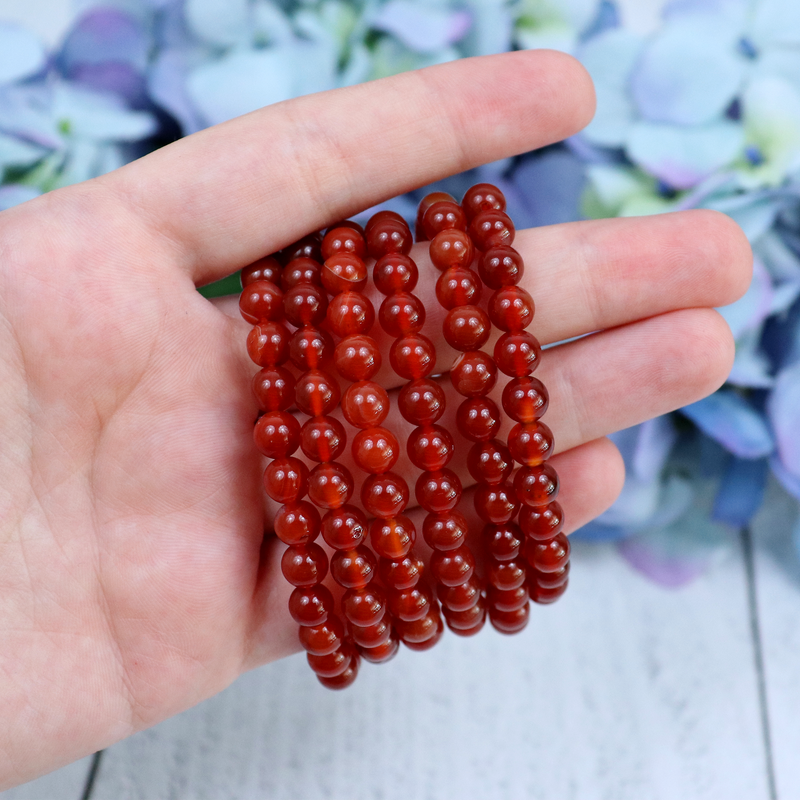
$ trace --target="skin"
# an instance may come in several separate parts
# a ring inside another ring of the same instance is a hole
[[[220,691],[243,672],[299,649],[286,601],[290,590],[279,573],[280,544],[269,531],[274,508],[264,504],[260,460],[250,438],[256,410],[248,384],[254,369],[243,348],[248,327],[226,301],[208,302],[194,289],[377,202],[459,171],[561,140],[586,126],[594,111],[593,87],[582,66],[562,53],[533,51],[472,59],[282,103],[189,137],[106,176],[58,191],[0,214],[0,675],[0,789],[32,779],[171,716]],[[579,222],[519,232],[516,244],[528,264],[524,283],[537,300],[533,332],[544,343],[601,331],[547,353],[538,375],[552,391],[548,418],[558,448],[552,462],[562,477],[561,499],[572,531],[608,508],[624,480],[621,457],[605,435],[697,400],[722,385],[735,351],[729,330],[713,308],[737,300],[750,281],[751,255],[745,236],[728,217],[705,210],[642,218]],[[431,296],[433,281],[422,279],[419,290],[430,312],[426,334],[435,337],[441,322]],[[423,247],[415,250],[423,277],[430,270]],[[386,426],[404,431],[396,412]],[[453,355],[441,343],[442,364]]]

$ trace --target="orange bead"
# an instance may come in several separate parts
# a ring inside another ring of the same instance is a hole
[[[406,508],[409,498],[409,492],[407,484],[403,478],[392,472],[387,472],[382,474],[368,476],[362,484],[361,493],[362,503],[368,512],[374,516],[386,519],[398,516]]]
[[[502,211],[494,209],[488,209],[480,212],[473,218],[469,226],[469,233],[477,249],[484,251],[501,245],[512,246],[515,236],[515,228],[509,216]]]
[[[468,530],[467,520],[459,511],[453,509],[444,512],[428,514],[423,523],[423,537],[425,541],[433,550],[446,551],[459,548],[464,544]]]
[[[289,356],[293,365],[302,371],[319,368],[333,357],[334,349],[333,340],[327,332],[307,325],[294,332],[289,342]]]
[[[522,559],[516,560],[500,561],[490,561],[487,576],[487,583],[496,589],[504,591],[512,591],[524,585],[527,576],[526,573],[525,563]]]
[[[280,289],[270,281],[260,280],[248,284],[242,291],[239,302],[239,306],[242,317],[251,324],[270,321],[280,321],[284,315],[284,296]]]
[[[538,604],[549,604],[554,602],[564,594],[568,585],[568,580],[561,585],[562,586],[550,589],[539,587],[534,588],[531,593],[531,599]]]
[[[332,412],[337,408],[340,398],[340,390],[337,381],[325,371],[315,369],[303,373],[295,384],[295,401],[299,410],[309,416],[323,416]]]
[[[320,262],[322,261],[321,247],[322,237],[318,231],[303,237],[294,243],[289,245],[280,252],[279,259],[282,263],[286,264],[297,258],[308,258]]]
[[[379,561],[378,572],[381,579],[387,587],[397,589],[406,589],[416,585],[419,581],[423,572],[423,563],[413,553],[401,559],[393,560],[383,559]]]
[[[475,252],[474,246],[471,239],[463,230],[455,229],[442,230],[433,237],[429,250],[431,261],[436,268],[443,271],[453,267],[470,268]]]
[[[318,681],[325,687],[332,690],[341,690],[347,688],[354,683],[357,677],[359,666],[359,661],[358,654],[351,659],[350,663],[344,672],[333,678],[329,678],[318,675]]]
[[[501,420],[500,410],[494,402],[487,397],[475,397],[463,401],[457,411],[456,421],[459,432],[467,438],[473,441],[487,441],[493,439],[499,431]]]
[[[257,261],[242,269],[240,275],[243,288],[257,281],[262,280],[270,282],[278,286],[281,279],[282,268],[279,261],[273,256],[267,256]]]
[[[468,580],[455,586],[450,587],[439,584],[437,587],[437,595],[443,607],[452,611],[463,612],[476,605],[481,600],[481,586],[479,580],[474,576]]]
[[[509,478],[513,470],[514,463],[509,450],[499,439],[493,439],[486,441],[478,441],[473,444],[467,457],[467,466],[471,476],[479,483],[494,485],[500,484]]]
[[[544,506],[556,499],[559,491],[559,482],[557,473],[550,464],[546,463],[536,467],[524,467],[517,472],[514,479],[514,487],[516,495],[523,504],[530,506]]]
[[[283,308],[287,321],[296,327],[315,326],[322,322],[325,318],[328,302],[325,292],[319,287],[309,284],[298,284],[287,291],[283,298]]]
[[[318,656],[308,653],[307,660],[313,671],[319,676],[325,678],[334,678],[343,673],[350,665],[351,660],[353,656],[353,648],[349,643],[344,642],[339,649],[325,656]]]
[[[360,292],[352,291],[345,291],[335,296],[330,302],[327,309],[327,320],[331,330],[337,336],[344,337],[352,335],[369,333],[375,321],[374,309],[370,300]]]
[[[521,464],[532,467],[541,464],[552,455],[554,444],[552,431],[543,423],[539,421],[529,423],[517,423],[510,431],[508,437],[508,447],[513,458]]]
[[[377,664],[385,663],[393,658],[397,653],[399,649],[399,639],[392,637],[382,644],[369,648],[365,647],[360,650],[362,657],[369,662]]]
[[[366,243],[363,234],[358,230],[350,226],[342,226],[328,230],[322,241],[321,252],[323,260],[327,260],[332,257],[341,254],[353,254],[364,260],[366,256]]]
[[[270,458],[280,458],[288,456],[295,452],[300,443],[300,426],[296,418],[291,414],[285,411],[269,411],[259,418],[254,428],[253,436],[255,445],[262,454]]]
[[[392,518],[386,519],[377,518],[370,523],[370,540],[377,555],[383,558],[392,560],[403,559],[410,551],[416,540],[416,530],[410,519],[402,514]]]
[[[362,648],[369,648],[378,647],[384,644],[392,638],[392,627],[390,618],[385,616],[376,623],[368,626],[362,626],[352,625],[352,632],[353,641]]]
[[[443,272],[437,280],[435,290],[438,301],[445,308],[449,310],[466,305],[475,305],[479,302],[482,291],[482,284],[480,278],[473,270],[459,267],[452,267]]]
[[[317,656],[323,656],[332,653],[338,649],[344,640],[345,632],[344,626],[338,617],[330,615],[325,623],[314,626],[300,626],[298,631],[301,644],[307,652]]]
[[[509,246],[502,245],[496,247],[492,247],[482,254],[478,263],[478,271],[484,283],[491,289],[499,289],[504,286],[515,285],[519,283],[524,273],[524,264],[521,256],[515,249]]]
[[[489,603],[495,610],[503,612],[510,612],[517,611],[529,602],[529,592],[527,586],[523,585],[512,590],[501,590],[491,587],[488,596]]]
[[[525,628],[528,622],[530,613],[530,604],[526,604],[516,611],[506,612],[489,608],[489,619],[494,628],[500,632],[506,634],[514,634],[519,632]]]
[[[319,512],[313,504],[306,501],[296,501],[284,504],[276,514],[273,524],[276,536],[283,542],[289,545],[297,545],[306,544],[312,541],[318,536],[321,525]]]
[[[388,594],[388,608],[394,618],[406,622],[410,622],[420,619],[428,613],[431,607],[432,598],[427,587],[418,586],[409,589],[401,590],[390,590]]]
[[[328,570],[328,559],[324,550],[314,542],[302,545],[291,546],[284,551],[281,561],[281,570],[286,580],[295,587],[311,587],[322,582],[327,574]]]
[[[368,524],[365,516],[357,507],[346,504],[336,509],[330,510],[326,513],[321,522],[321,531],[324,541],[334,549],[343,550],[349,550],[357,548],[363,541],[368,529]]]
[[[287,328],[279,322],[265,321],[254,326],[248,334],[246,345],[249,356],[253,362],[262,367],[269,367],[284,364],[288,358],[290,334]]]
[[[390,349],[390,361],[394,370],[399,376],[409,380],[426,377],[434,371],[436,360],[436,352],[434,344],[426,337],[419,333],[406,335],[395,340]]]
[[[404,419],[413,424],[420,426],[430,425],[435,422],[441,417],[445,410],[446,403],[444,391],[437,381],[426,378],[411,381],[402,388],[398,397],[398,408]]]
[[[443,335],[448,344],[456,350],[465,351],[478,351],[488,340],[491,333],[491,323],[487,314],[479,306],[471,305],[466,305],[451,309],[446,316],[443,326]]]
[[[295,588],[289,599],[289,610],[292,617],[298,624],[305,626],[318,626],[324,624],[333,613],[334,605],[334,600],[330,591],[324,585],[317,585],[310,588]]]
[[[309,486],[308,491],[309,499],[320,507],[328,509],[339,508],[348,502],[354,489],[354,483],[352,475],[346,467],[335,463],[321,463],[312,470],[309,476]]]
[[[281,366],[263,368],[253,377],[252,386],[253,393],[260,408],[265,411],[286,410],[291,406],[294,400],[295,379],[289,371]]]
[[[307,420],[302,426],[300,444],[303,454],[312,461],[321,462],[335,461],[344,451],[346,444],[346,435],[343,425],[336,419],[329,416],[318,416]]]
[[[522,506],[519,516],[519,524],[525,535],[537,541],[546,541],[551,539],[562,531],[564,524],[564,512],[557,500],[544,507],[534,507]]]
[[[322,284],[329,293],[336,294],[347,291],[362,292],[366,285],[368,275],[366,266],[362,258],[350,253],[343,253],[332,256],[326,260],[322,267],[320,276]]]
[[[476,631],[477,626],[481,626],[485,622],[486,614],[486,602],[481,598],[475,605],[470,608],[463,611],[453,611],[449,609],[444,609],[443,614],[448,626],[454,633],[459,634],[463,632],[469,632],[469,635],[473,635]]]
[[[419,620],[411,622],[398,622],[398,632],[404,644],[411,650],[422,651],[430,649],[438,643],[444,631],[444,624],[438,611],[429,614]]]
[[[413,430],[407,441],[407,452],[412,463],[420,469],[433,471],[443,469],[452,458],[454,450],[454,443],[451,434],[444,428],[438,425],[422,425]]]
[[[507,480],[496,485],[479,484],[476,488],[473,498],[475,510],[484,522],[495,524],[504,524],[511,521],[516,515],[519,509],[520,505],[512,484]]]
[[[377,259],[392,253],[406,254],[411,250],[413,239],[409,226],[402,218],[384,216],[370,227],[368,223],[367,244],[369,255]]]
[[[530,375],[538,366],[541,359],[541,347],[537,339],[525,330],[511,333],[505,333],[496,341],[494,349],[494,358],[497,368],[505,374],[511,377],[520,377]]]
[[[347,380],[356,381],[367,381],[376,375],[380,368],[382,363],[380,351],[372,337],[363,335],[352,335],[344,338],[337,344],[334,353],[334,360],[336,368],[340,375]]]
[[[507,286],[496,291],[489,300],[488,315],[494,325],[501,330],[508,332],[516,332],[524,330],[533,320],[535,307],[533,300],[529,293],[519,286]]]
[[[461,481],[455,473],[448,469],[442,469],[435,471],[426,471],[421,473],[416,482],[415,489],[415,495],[420,506],[430,513],[440,513],[454,509],[460,500],[462,492]]]
[[[467,227],[467,222],[462,208],[453,201],[444,200],[433,203],[423,214],[422,224],[425,235],[428,239],[433,239],[440,231],[455,229],[466,231]]]
[[[552,539],[548,541],[538,541],[531,539],[527,540],[523,548],[525,556],[529,564],[538,572],[547,573],[560,571],[567,564],[570,554],[570,544],[565,534],[559,533]]]
[[[464,352],[453,365],[450,371],[450,379],[453,386],[459,394],[466,397],[475,398],[482,397],[490,392],[496,383],[497,379],[497,368],[492,358],[479,350]]]
[[[533,422],[543,416],[549,406],[549,395],[545,387],[539,379],[531,376],[521,376],[510,380],[503,390],[502,403],[504,410],[513,420],[523,423]]]
[[[353,458],[361,469],[369,473],[378,474],[389,471],[396,463],[400,454],[400,448],[396,438],[392,433],[385,429],[376,427],[360,431],[353,440],[352,447]]]
[[[502,524],[488,524],[484,527],[482,535],[489,554],[495,561],[507,561],[518,558],[524,541],[524,535],[520,527],[512,522]]]
[[[350,550],[336,550],[331,559],[331,573],[337,584],[346,588],[365,588],[373,578],[376,567],[376,560],[369,548],[360,544],[357,548]]]
[[[500,189],[493,185],[488,183],[479,183],[471,187],[465,194],[461,203],[468,220],[472,220],[476,215],[482,211],[492,209],[501,211],[505,211],[506,207],[506,199]]]
[[[443,191],[436,191],[428,194],[421,200],[418,207],[415,230],[415,239],[420,242],[431,238],[424,232],[423,219],[425,214],[430,206],[437,202],[444,201],[448,201],[455,202],[453,196]]]
[[[318,262],[308,258],[297,258],[287,264],[281,275],[281,286],[284,292],[300,284],[321,285],[321,266]]]
[[[373,625],[382,619],[386,610],[386,598],[382,589],[373,584],[366,588],[360,589],[347,589],[342,598],[342,609],[345,616],[353,625],[364,626]]]
[[[389,396],[385,389],[378,384],[370,381],[360,381],[349,386],[345,393],[341,404],[343,415],[348,422],[355,427],[364,429],[381,425],[388,415],[390,406]]]
[[[381,326],[386,333],[393,337],[398,337],[420,331],[424,325],[426,316],[425,308],[422,303],[415,295],[405,292],[397,292],[387,296],[381,305],[379,312],[379,319]]]
[[[456,586],[469,580],[474,571],[475,563],[471,552],[466,546],[454,550],[444,551],[435,551],[431,558],[431,570],[437,581],[446,586]]]
[[[414,261],[407,256],[397,253],[393,253],[384,256],[377,261],[373,270],[373,279],[376,289],[384,295],[388,295],[394,292],[412,292],[418,281],[418,269]]]
[[[274,459],[267,467],[264,474],[264,488],[269,497],[279,503],[290,503],[301,499],[307,493],[309,470],[303,462],[295,458]]]

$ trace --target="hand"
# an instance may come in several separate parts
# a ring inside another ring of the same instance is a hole
[[[541,50],[473,59],[282,103],[184,139],[102,178],[54,192],[0,214],[0,510],[0,789],[33,778],[164,719],[218,692],[244,671],[299,649],[278,564],[282,546],[269,532],[272,509],[262,501],[261,464],[250,438],[256,411],[248,383],[255,369],[245,355],[246,326],[228,300],[209,302],[195,290],[313,231],[398,194],[467,168],[533,149],[573,134],[590,121],[594,102],[591,82],[577,61]],[[580,222],[520,232],[515,244],[527,262],[526,282],[539,309],[531,331],[545,344],[600,329],[604,332],[548,351],[539,372],[553,398],[546,422],[554,429],[563,501],[570,531],[587,522],[611,504],[624,481],[621,459],[605,435],[693,401],[719,387],[729,371],[734,350],[730,332],[711,307],[733,302],[749,284],[751,253],[742,232],[726,217],[709,211],[693,211],[643,218]],[[441,317],[431,310],[425,333],[436,340],[442,365],[453,356],[441,339]],[[435,309],[431,279],[418,286],[428,309]],[[430,270],[423,245],[414,251],[424,277]],[[405,424],[395,415],[386,425],[402,432]],[[384,386],[399,385],[387,371]]]

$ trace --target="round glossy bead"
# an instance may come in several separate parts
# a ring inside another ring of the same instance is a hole
[[[347,468],[339,464],[333,463],[320,463],[310,472],[308,494],[311,501],[321,508],[331,509],[339,508],[348,502],[352,494],[354,487],[353,477]]]
[[[277,366],[261,369],[254,377],[252,383],[253,393],[260,408],[265,411],[286,410],[293,404],[294,398],[295,379],[289,371],[282,367]]]
[[[310,587],[323,581],[328,571],[328,560],[325,551],[317,544],[313,542],[305,545],[291,546],[285,550],[281,559],[281,570],[286,580],[295,587]]]
[[[321,525],[319,512],[313,504],[306,501],[295,501],[282,506],[277,513],[274,520],[274,532],[281,541],[291,546],[306,544],[312,541],[318,536]]]
[[[437,585],[437,595],[444,608],[457,612],[463,612],[476,605],[481,600],[481,588],[480,583],[475,576],[458,585],[450,587],[441,584]]]
[[[462,208],[453,201],[442,200],[432,204],[424,213],[422,220],[422,226],[427,238],[432,240],[440,231],[455,229],[466,231],[467,227],[467,222]]]
[[[382,589],[372,584],[369,588],[359,589],[347,589],[342,598],[342,610],[345,616],[352,624],[364,627],[375,624],[383,618],[386,608],[386,598]]]
[[[239,306],[242,317],[249,323],[254,324],[264,321],[278,321],[282,319],[284,314],[284,296],[280,289],[270,281],[260,280],[248,284],[242,291],[239,302]]]
[[[269,367],[284,364],[288,357],[290,334],[287,328],[282,323],[269,321],[257,324],[249,332],[246,343],[248,354],[253,362],[262,367]]]
[[[418,281],[418,269],[414,261],[407,256],[397,253],[393,253],[384,256],[377,261],[373,269],[373,279],[376,289],[384,295],[388,295],[394,292],[412,292]]]
[[[375,519],[370,524],[370,540],[377,555],[383,558],[395,560],[404,558],[410,551],[416,540],[416,532],[413,523],[404,514],[388,519]]]
[[[359,666],[359,659],[357,655],[352,658],[346,670],[339,675],[333,678],[328,678],[317,675],[319,682],[325,687],[332,690],[341,690],[347,688],[354,683],[357,677]]]
[[[514,481],[515,492],[519,500],[527,506],[544,506],[556,499],[559,491],[559,482],[557,473],[550,464],[546,463],[536,467],[522,467],[515,476]]]
[[[404,218],[397,212],[388,209],[384,209],[374,213],[367,222],[364,229],[365,236],[367,236],[381,223],[388,220],[392,220],[398,223],[407,225]]]
[[[465,212],[467,219],[471,221],[476,215],[482,211],[492,209],[494,210],[505,211],[506,207],[506,200],[502,192],[494,185],[487,183],[480,183],[472,186],[463,197],[461,205]]]
[[[340,398],[340,389],[337,381],[324,370],[309,370],[301,375],[295,386],[295,401],[299,410],[310,417],[328,415],[337,408]]]
[[[446,405],[446,398],[444,390],[436,381],[429,379],[418,379],[407,383],[401,390],[398,397],[398,408],[404,419],[413,424],[420,426],[429,425],[437,421],[444,413]]]
[[[291,324],[297,327],[308,326],[315,326],[324,321],[328,303],[326,293],[319,287],[308,284],[299,284],[288,290],[283,298],[283,306],[286,318]]]
[[[523,423],[533,422],[543,416],[549,406],[549,395],[545,387],[539,379],[531,376],[521,376],[510,380],[503,390],[502,403],[504,410],[513,420]]]
[[[490,561],[487,576],[488,583],[494,588],[505,591],[512,591],[524,585],[527,576],[524,561],[520,560],[496,561]]]
[[[510,377],[516,377],[527,376],[537,368],[541,358],[541,347],[537,339],[531,334],[525,331],[509,333],[504,333],[495,344],[494,351],[494,358],[498,369]]]
[[[555,589],[565,585],[569,578],[570,566],[570,562],[568,561],[559,569],[549,573],[541,572],[531,566],[528,572],[528,583],[529,587],[536,586],[543,589]]]
[[[459,585],[470,579],[474,573],[475,563],[471,552],[466,546],[448,551],[434,551],[430,564],[432,572],[437,581],[446,586],[451,587]]]
[[[335,581],[340,585],[346,588],[363,588],[372,580],[376,567],[376,561],[374,556],[367,546],[361,545],[351,550],[337,550],[331,557],[331,573]]]
[[[405,643],[421,644],[428,641],[435,636],[441,623],[441,619],[437,613],[433,612],[429,612],[420,618],[409,622],[403,621],[398,621],[396,627],[401,640]]]
[[[520,464],[533,467],[543,463],[552,454],[554,443],[552,431],[543,422],[537,421],[530,423],[517,423],[510,431],[508,437],[508,447],[514,459]]]
[[[321,271],[321,283],[329,293],[334,294],[350,291],[362,292],[366,285],[368,275],[366,266],[363,260],[355,255],[346,253],[332,256],[325,261]]]
[[[408,503],[409,495],[408,487],[404,479],[395,473],[388,472],[378,475],[368,476],[362,484],[361,495],[362,503],[369,513],[377,517],[385,519],[398,516],[404,510]]]
[[[459,548],[464,544],[468,530],[468,524],[463,514],[456,510],[451,510],[439,513],[431,513],[427,515],[423,523],[423,537],[425,541],[433,550],[446,551]]]
[[[289,599],[289,610],[292,617],[297,623],[303,626],[318,626],[327,622],[334,609],[334,599],[330,591],[323,585],[317,585],[310,588],[295,588]]]
[[[344,505],[341,507],[327,512],[321,522],[321,531],[324,541],[333,548],[339,550],[351,550],[357,548],[363,541],[368,529],[368,524],[365,516],[357,507],[350,505]]]
[[[478,271],[483,281],[489,288],[498,289],[504,286],[518,285],[524,273],[524,264],[521,256],[515,249],[509,246],[490,247],[480,258],[478,264]]]
[[[412,234],[405,220],[387,217],[383,217],[370,227],[367,233],[367,244],[369,255],[377,259],[391,253],[406,254],[410,252],[413,242]]]
[[[360,468],[369,473],[378,474],[387,472],[394,466],[398,459],[400,452],[399,444],[395,436],[386,429],[378,427],[360,431],[354,438],[352,445],[352,456]]]
[[[416,428],[410,435],[407,441],[407,452],[412,463],[420,469],[433,471],[442,469],[448,464],[452,457],[454,450],[454,443],[452,437],[448,431],[439,425],[427,425]]]
[[[352,658],[352,646],[345,641],[339,649],[325,656],[316,656],[311,654],[307,654],[307,660],[312,669],[319,677],[326,678],[334,678],[342,674],[350,665]]]
[[[439,613],[432,610],[430,614],[420,620],[409,623],[402,622],[397,624],[402,626],[407,635],[401,639],[407,648],[414,651],[425,651],[434,647],[440,640],[444,632],[444,623]],[[427,639],[410,638],[410,631],[419,631],[420,637],[423,631],[430,631],[431,629],[426,620],[432,619],[435,626]]]
[[[457,426],[461,434],[472,441],[488,441],[495,437],[500,428],[501,420],[500,410],[492,400],[486,397],[476,397],[462,402],[457,411]]]
[[[323,261],[320,247],[322,239],[321,233],[316,232],[303,237],[294,243],[283,249],[280,254],[280,260],[285,264],[289,263],[293,260],[302,257],[312,259],[318,262]]]
[[[530,598],[527,586],[523,585],[515,589],[509,590],[501,590],[491,587],[488,596],[489,605],[497,611],[506,612],[511,612],[516,611],[528,603]]]
[[[362,233],[350,226],[342,226],[328,230],[324,237],[321,246],[321,253],[323,261],[340,254],[353,254],[362,259],[366,257],[366,243]]]
[[[288,263],[281,275],[281,285],[284,292],[300,284],[317,285],[321,285],[321,266],[318,262],[308,258],[298,258]]]
[[[486,612],[486,603],[482,599],[472,607],[463,611],[453,611],[447,608],[443,612],[444,617],[450,629],[457,633],[464,631],[472,631],[485,620]]]
[[[344,227],[349,227],[356,231],[363,236],[365,233],[365,229],[358,223],[350,219],[343,219],[329,226],[325,233],[332,231],[337,228]]]
[[[472,445],[467,458],[467,466],[471,476],[479,483],[483,483],[491,485],[497,485],[508,479],[513,469],[513,460],[507,447],[499,439],[492,439],[488,441],[479,441]]]
[[[257,281],[267,281],[279,285],[281,278],[282,269],[279,261],[273,256],[267,256],[257,261],[242,269],[240,275],[242,286],[245,287]]]
[[[334,362],[339,373],[343,378],[353,381],[365,381],[370,379],[379,371],[382,361],[380,351],[372,337],[363,335],[352,335],[344,338],[336,346],[334,353]]]
[[[476,305],[479,301],[482,290],[482,284],[478,275],[470,269],[454,267],[446,270],[438,278],[435,289],[437,298],[440,304],[448,310],[467,305]]]
[[[530,613],[530,604],[526,604],[516,611],[507,612],[493,609],[490,606],[489,613],[490,621],[493,627],[500,632],[506,634],[514,634],[519,632],[525,628],[528,622]]]
[[[440,270],[446,270],[450,268],[469,268],[474,256],[474,246],[471,239],[463,230],[455,229],[439,231],[430,242],[429,253],[433,265]]]
[[[399,649],[399,638],[391,637],[384,643],[375,647],[367,648],[366,647],[361,650],[361,655],[365,660],[376,664],[385,663],[393,658],[397,653]]]
[[[518,558],[524,541],[524,535],[520,527],[512,522],[502,524],[488,524],[484,527],[482,535],[490,556],[497,561],[507,561]]]
[[[325,462],[335,461],[344,451],[346,444],[346,435],[343,425],[336,419],[329,416],[320,416],[309,419],[302,425],[300,445],[304,455],[312,461]]]
[[[253,436],[256,447],[264,455],[270,458],[280,458],[288,456],[295,452],[300,443],[300,425],[293,415],[285,411],[269,411],[259,418],[254,428]]]
[[[568,581],[557,588],[549,589],[537,586],[531,590],[531,599],[538,604],[549,604],[554,602],[563,595],[566,590],[568,585]]]
[[[422,303],[415,295],[404,292],[397,292],[386,297],[382,303],[379,312],[379,321],[384,331],[391,336],[398,337],[411,333],[415,333],[421,330],[424,325],[426,316],[425,309]]]
[[[519,518],[519,524],[526,536],[538,541],[545,541],[551,539],[562,531],[564,523],[564,512],[559,502],[555,501],[544,507],[533,507],[523,506],[520,511]]]
[[[432,598],[427,587],[419,586],[404,590],[393,590],[388,593],[388,607],[391,614],[397,619],[407,622],[412,622],[426,615],[430,611]]]
[[[392,629],[390,617],[385,616],[375,624],[367,626],[352,626],[352,633],[353,641],[361,647],[370,648],[380,646],[391,639]]]
[[[395,560],[383,559],[378,563],[378,572],[381,579],[387,587],[395,589],[406,589],[416,585],[422,576],[423,568],[423,562],[415,556],[410,554],[402,559]]]
[[[318,368],[333,356],[334,348],[332,339],[328,333],[312,327],[303,327],[293,333],[289,346],[289,356],[293,365],[302,371]]]
[[[563,568],[569,559],[570,551],[570,544],[565,534],[560,533],[548,541],[537,541],[529,538],[524,545],[524,553],[528,563],[538,571],[544,573],[555,572]]]
[[[457,475],[449,469],[443,469],[434,472],[428,471],[421,473],[416,482],[415,493],[418,503],[427,511],[431,513],[439,513],[451,510],[458,504],[462,493],[462,485]]]
[[[360,381],[349,386],[343,396],[341,406],[344,417],[353,426],[362,429],[379,426],[388,416],[390,402],[387,391],[378,384],[370,381]]]
[[[443,325],[443,335],[448,344],[455,349],[462,351],[477,351],[488,341],[491,331],[491,324],[488,316],[479,306],[467,305],[454,308],[448,312]]]
[[[532,298],[526,290],[518,286],[507,286],[496,291],[490,299],[488,309],[489,318],[496,327],[507,332],[516,332],[524,330],[531,322],[534,316],[534,303]]]
[[[469,233],[476,247],[482,251],[501,245],[509,246],[513,243],[515,235],[515,228],[509,216],[503,211],[492,209],[488,209],[480,212],[473,218],[469,226]]]
[[[327,318],[329,326],[335,335],[342,337],[358,334],[367,334],[371,329],[375,320],[374,310],[371,301],[358,291],[347,291],[339,294],[331,300],[327,310]]]
[[[323,656],[332,653],[338,649],[344,640],[345,632],[344,626],[339,618],[335,616],[329,616],[326,622],[315,626],[300,626],[298,633],[301,644],[307,652],[317,656]]]
[[[511,483],[506,481],[497,485],[479,485],[474,493],[473,500],[476,511],[484,522],[495,524],[503,524],[511,521],[517,515],[520,505]]]
[[[296,458],[283,458],[273,460],[266,468],[264,474],[264,485],[267,495],[276,502],[284,504],[299,500],[307,493],[309,470],[303,462]]]
[[[489,393],[497,381],[497,369],[492,358],[479,350],[462,353],[455,362],[450,370],[450,380],[457,392],[463,396],[474,398],[481,397]]]
[[[399,376],[409,380],[426,377],[434,371],[436,359],[436,352],[433,343],[426,337],[421,334],[410,334],[395,340],[390,349],[390,362],[394,370]]]
[[[444,201],[448,201],[455,202],[453,196],[443,191],[435,191],[423,197],[418,206],[416,222],[415,236],[416,240],[420,242],[432,238],[425,234],[423,227],[423,219],[425,214],[430,206],[437,202]]]

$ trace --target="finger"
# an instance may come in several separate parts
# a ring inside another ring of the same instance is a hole
[[[601,439],[553,457],[552,462],[560,477],[560,488],[559,500],[565,513],[565,531],[572,532],[605,511],[614,501],[621,490],[624,479],[624,464],[615,446],[609,440]],[[280,559],[285,547],[275,536],[266,537],[258,583],[253,599],[253,610],[249,643],[244,658],[243,670],[250,669],[300,650],[296,625],[288,613],[288,599],[292,589],[280,572]],[[480,560],[482,550],[478,540],[483,524],[474,512],[472,500],[472,490],[466,490],[460,508],[468,518],[472,531],[475,536],[474,551]],[[420,531],[424,512],[418,510],[411,513],[416,527]],[[418,548],[423,554],[426,550],[422,538],[418,535]]]
[[[538,50],[466,59],[359,85],[279,103],[180,140],[100,179],[124,201],[142,224],[154,232],[200,284],[222,277],[312,231],[391,197],[477,165],[534,149],[574,134],[590,121],[594,108],[594,93],[589,75],[577,61],[559,52]]]

